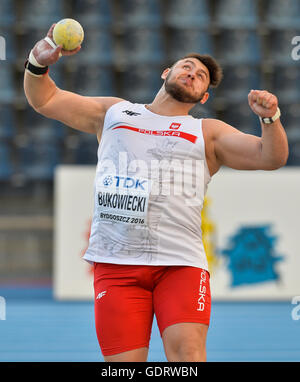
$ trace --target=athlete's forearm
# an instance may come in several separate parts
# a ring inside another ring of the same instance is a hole
[[[276,169],[285,165],[287,161],[289,152],[287,136],[283,127],[279,119],[271,124],[267,124],[261,123],[262,131],[261,141],[262,143],[262,161],[271,169]]]
[[[54,82],[46,72],[48,65],[50,67],[58,61],[60,57],[65,55],[68,56],[76,54],[80,50],[80,46],[71,51],[64,51],[61,45],[55,46],[53,42],[53,30],[56,24],[53,24],[49,30],[46,37],[36,43],[29,55],[28,60],[31,66],[27,65],[27,70],[25,70],[24,79],[24,89],[27,100],[32,107],[38,111],[38,109],[46,105],[48,102],[56,92],[57,88]]]
[[[54,94],[56,90],[56,85],[54,81],[50,77],[48,74],[46,74],[40,77],[36,77],[29,74],[25,69],[24,80],[24,89],[26,97],[30,105],[36,110],[45,105],[51,98]]]
[[[260,118],[262,131],[260,160],[264,169],[276,169],[285,165],[288,158],[288,140],[284,129],[280,121],[280,111],[278,107],[278,100],[275,95],[265,90],[251,90],[248,95],[248,99],[249,105],[255,114]]]

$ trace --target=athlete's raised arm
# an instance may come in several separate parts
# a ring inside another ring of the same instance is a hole
[[[219,120],[211,119],[207,119],[205,122],[208,127],[213,129],[214,141],[214,153],[219,166],[224,165],[231,168],[241,170],[272,170],[277,169],[285,165],[288,157],[288,143],[286,133],[278,117],[273,123],[265,123],[261,121],[262,132],[261,137],[243,133],[235,128]],[[278,101],[276,96],[266,91],[252,90],[248,96],[249,105],[255,114],[262,118],[269,118],[273,117],[277,114],[278,106]]]
[[[100,137],[104,118],[107,109],[115,103],[122,101],[122,98],[112,97],[90,97],[84,96],[58,88],[55,83],[50,77],[48,73],[36,76],[30,70],[25,70],[24,81],[24,89],[26,97],[30,105],[39,113],[46,117],[58,120],[66,125],[75,129],[90,133],[93,133]],[[30,61],[34,61],[37,66],[48,66],[56,63],[61,55],[66,56],[74,55],[79,51],[81,47],[76,48],[72,51],[67,51],[63,50],[61,45],[55,48],[50,45],[46,40],[42,39],[36,43],[31,53]],[[52,32],[55,24],[53,24],[46,35],[52,40]]]

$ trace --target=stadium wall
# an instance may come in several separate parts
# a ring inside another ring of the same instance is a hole
[[[270,300],[290,300],[300,293],[299,273],[300,267],[299,245],[300,185],[300,168],[295,167],[291,168],[286,167],[275,171],[240,171],[223,169],[216,174],[209,185],[202,216],[203,238],[210,269],[212,296],[215,300],[245,300],[249,301]],[[89,300],[93,298],[93,267],[81,258],[87,246],[93,210],[93,184],[95,172],[95,166],[63,166],[57,168],[55,176],[54,259],[53,285],[55,298],[63,300]]]

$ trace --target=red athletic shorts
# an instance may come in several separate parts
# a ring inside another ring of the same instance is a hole
[[[122,265],[103,263],[94,263],[95,316],[96,332],[103,355],[107,356],[143,347],[148,347],[150,339],[154,312],[161,335],[166,327],[176,323],[193,322],[209,325],[210,318],[211,302],[209,279],[209,273],[200,268],[185,266],[158,266]]]

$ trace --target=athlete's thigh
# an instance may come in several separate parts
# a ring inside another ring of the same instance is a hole
[[[209,280],[209,273],[199,268],[191,267],[178,267],[174,266],[169,268],[157,283],[153,296],[154,300],[154,308],[159,328],[168,360],[186,361],[193,360],[204,360],[206,357],[205,353],[206,335],[210,319],[211,303]]]
[[[171,266],[167,270],[157,283],[153,293],[154,309],[161,336],[166,327],[171,325],[184,322],[191,322],[209,325],[211,306],[211,301],[209,281],[209,273],[201,268],[182,266]]]
[[[174,324],[165,328],[162,334],[162,338],[165,352],[168,361],[183,362],[202,362],[206,361],[206,340],[208,328],[208,325],[192,322],[184,322],[180,323]]]
[[[151,292],[140,287],[137,282],[134,272],[134,267],[123,265],[119,265],[98,263],[94,268],[95,313],[95,320],[97,336],[102,352],[105,357],[113,356],[119,354],[124,353],[124,357],[133,354],[126,352],[148,347],[150,338],[153,317],[152,298]],[[139,353],[143,354],[146,352],[142,351]]]

